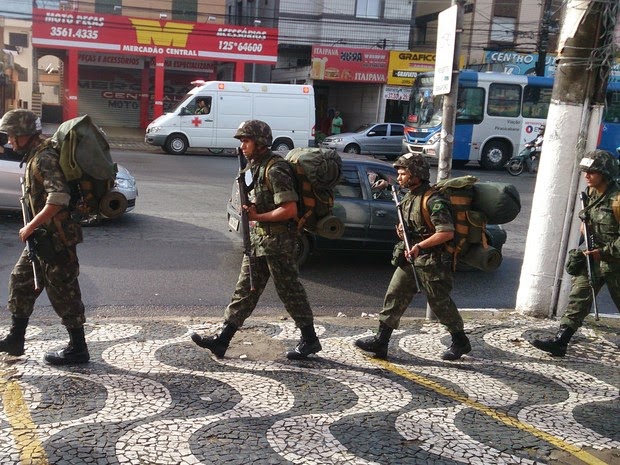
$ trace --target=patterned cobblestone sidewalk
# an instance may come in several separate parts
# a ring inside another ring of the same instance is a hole
[[[618,349],[618,320],[591,322],[577,334],[567,357],[556,360],[532,348],[526,341],[555,331],[556,323],[513,315],[500,317],[467,317],[466,326],[474,350],[460,362],[442,362],[438,356],[449,343],[449,337],[437,323],[410,319],[394,334],[388,363],[369,358],[354,348],[353,340],[374,330],[377,322],[369,318],[321,318],[316,321],[324,350],[309,362],[287,362],[283,351],[295,343],[299,332],[286,320],[251,318],[235,338],[225,358],[216,360],[189,340],[190,331],[213,332],[219,325],[196,319],[137,320],[108,318],[88,324],[86,333],[93,362],[77,368],[54,368],[41,362],[45,351],[65,345],[66,332],[54,319],[34,320],[27,333],[27,354],[22,358],[0,357],[0,392],[4,409],[0,412],[0,463],[5,464],[432,464],[620,464],[620,355]],[[0,334],[7,333],[6,320]]]

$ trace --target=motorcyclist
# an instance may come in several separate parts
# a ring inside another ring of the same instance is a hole
[[[542,150],[542,146],[544,139],[544,135],[546,126],[543,124],[537,130],[538,134],[536,138],[529,142],[525,144],[525,148],[530,150],[530,156],[525,158],[525,162],[526,168],[528,172],[536,172],[538,168],[534,168],[533,163],[540,155]]]

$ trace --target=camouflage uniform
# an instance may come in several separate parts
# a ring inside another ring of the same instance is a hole
[[[594,248],[601,249],[601,261],[593,260],[593,272],[596,294],[606,284],[617,309],[620,309],[620,227],[613,211],[612,204],[618,205],[620,201],[620,187],[617,183],[612,181],[603,195],[599,195],[596,191],[588,192],[588,206],[584,211],[588,219],[590,231],[593,236]],[[577,330],[591,311],[593,300],[586,268],[579,275],[572,277],[572,285],[567,308],[561,319],[561,324],[571,328]]]
[[[251,229],[253,282],[255,287],[254,291],[250,292],[248,258],[244,256],[240,275],[232,299],[225,312],[225,321],[240,327],[253,311],[271,275],[276,289],[287,311],[300,328],[313,324],[313,317],[306,293],[299,279],[295,256],[295,249],[298,235],[294,221],[283,223],[259,222]],[[257,214],[274,210],[278,204],[299,200],[298,195],[295,190],[295,178],[288,163],[270,151],[265,156],[253,163],[251,169],[254,181],[252,202],[256,205]],[[265,173],[268,163],[270,169]],[[270,161],[276,156],[276,162]]]
[[[254,310],[270,276],[273,278],[277,293],[301,332],[301,339],[295,348],[286,353],[286,358],[295,360],[304,359],[309,355],[319,352],[322,348],[313,326],[313,316],[305,290],[299,280],[295,252],[298,236],[295,220],[291,219],[283,222],[257,222],[250,232],[251,249],[250,256],[244,256],[238,281],[230,303],[226,309],[224,317],[224,326],[219,335],[203,337],[194,332],[190,338],[199,346],[208,349],[218,357],[223,357],[234,334]],[[254,151],[250,167],[253,176],[252,201],[257,214],[270,212],[282,205],[290,206],[292,202],[298,202],[299,198],[295,188],[297,179],[289,163],[273,153],[268,149],[273,143],[271,128],[264,122],[256,120],[242,122],[234,137],[242,141],[242,147],[249,140],[254,142]],[[254,289],[250,287],[250,263],[252,267],[252,282]]]
[[[426,250],[418,256],[414,262],[421,285],[427,296],[428,304],[441,323],[452,333],[463,331],[463,321],[450,295],[452,288],[452,256],[445,251],[445,247],[442,245],[435,248]],[[395,270],[384,299],[383,309],[380,313],[379,320],[392,329],[397,329],[401,318],[417,291],[412,266],[408,263],[403,263]],[[419,242],[431,234],[422,215],[422,200],[425,193],[431,188],[427,181],[414,190],[406,194],[401,203],[404,217],[408,224],[409,231],[415,232],[411,245]],[[428,207],[432,224],[437,232],[455,231],[450,206],[441,193],[435,191],[428,199]]]
[[[82,327],[85,321],[84,311],[78,279],[79,265],[75,246],[82,241],[82,233],[80,225],[73,220],[68,210],[63,208],[45,228],[51,237],[54,257],[45,258],[39,257],[43,279],[42,287],[46,288],[48,297],[55,311],[62,319],[62,323],[68,328]],[[70,195],[69,187],[60,166],[58,154],[50,148],[40,146],[33,149],[26,155],[27,163],[25,174],[25,186],[33,218],[48,202],[57,205],[68,206]],[[12,272],[9,281],[9,292],[8,309],[18,318],[28,318],[32,314],[35,302],[42,290],[34,291],[32,265],[28,258],[27,250],[24,250]]]
[[[33,268],[25,248],[9,277],[9,293],[8,308],[12,315],[12,324],[8,334],[0,343],[0,352],[16,356],[24,355],[25,334],[36,300],[44,287],[54,309],[69,332],[70,340],[67,346],[60,350],[47,352],[43,360],[52,365],[87,363],[90,358],[85,339],[84,328],[85,316],[78,279],[79,265],[75,246],[82,241],[81,226],[73,220],[68,209],[71,196],[68,184],[60,165],[59,156],[49,143],[42,140],[40,120],[32,111],[19,109],[7,112],[0,122],[0,128],[15,144],[15,150],[24,155],[26,164],[24,188],[32,220],[23,229],[39,225],[33,232],[20,230],[20,237],[27,233],[35,244],[37,274],[40,278],[39,289],[35,289]]]
[[[580,163],[580,170],[586,173],[586,177],[598,174],[602,176],[602,180],[586,190],[587,200],[585,209],[580,212],[580,216],[587,224],[593,239],[593,250],[597,250],[601,260],[595,259],[596,253],[591,255],[592,271],[595,294],[599,292],[605,283],[618,310],[620,306],[620,225],[617,218],[620,214],[620,187],[614,179],[619,175],[618,162],[610,153],[603,150],[595,150],[585,154]],[[531,342],[533,346],[554,356],[562,357],[566,354],[569,342],[590,312],[593,302],[593,298],[585,259],[581,271],[571,270],[578,273],[572,279],[568,305],[560,323],[560,327],[554,338],[546,339],[536,339]],[[604,189],[603,193],[598,192]]]
[[[430,168],[427,160],[421,154],[404,154],[393,165],[399,169],[399,178],[409,172],[408,186],[409,190],[400,203],[403,219],[410,236],[412,250],[418,250],[414,263],[420,284],[426,294],[428,303],[433,312],[450,333],[452,338],[452,345],[440,356],[444,360],[456,360],[471,351],[471,345],[464,331],[463,321],[450,295],[452,288],[452,256],[447,250],[448,241],[423,250],[419,244],[429,239],[430,243],[435,243],[435,234],[452,233],[455,229],[450,204],[440,192],[433,190],[429,183]],[[393,330],[398,328],[402,316],[408,307],[417,291],[414,270],[404,256],[405,245],[403,240],[395,248],[395,255],[392,263],[397,266],[387,290],[384,300],[383,308],[379,315],[379,330],[375,336],[361,338],[355,341],[355,345],[365,351],[374,353],[377,358],[387,359],[389,343]],[[422,203],[425,198],[431,225],[426,222]]]

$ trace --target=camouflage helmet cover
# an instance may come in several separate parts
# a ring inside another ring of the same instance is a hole
[[[246,138],[254,140],[257,145],[261,145],[269,147],[272,145],[273,139],[271,128],[267,123],[259,120],[248,120],[241,123],[234,137],[237,139]]]
[[[602,150],[596,150],[586,153],[580,162],[580,170],[586,172],[598,172],[609,179],[616,177],[619,171],[618,162],[608,151]]]
[[[21,109],[16,110],[12,110],[4,114],[0,123],[0,132],[4,132],[9,135],[20,136],[39,134],[42,132],[42,128],[40,120],[35,113],[29,110]]]
[[[396,168],[406,168],[411,174],[411,175],[427,181],[430,179],[430,166],[426,158],[420,154],[407,153],[407,154],[402,155],[392,164]]]

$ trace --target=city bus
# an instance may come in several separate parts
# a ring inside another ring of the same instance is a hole
[[[545,123],[551,100],[553,78],[499,73],[480,73],[463,69],[459,74],[454,145],[453,150],[453,167],[459,168],[471,161],[476,161],[485,169],[501,169],[512,155],[520,152],[525,144],[536,138],[539,127]],[[434,73],[421,73],[416,79],[411,92],[405,125],[405,134],[403,140],[403,153],[420,153],[429,158],[437,158],[439,154],[440,131],[442,122],[443,96],[432,96]],[[610,83],[607,92],[607,103],[601,128],[598,146],[615,154],[620,144],[620,83]]]

